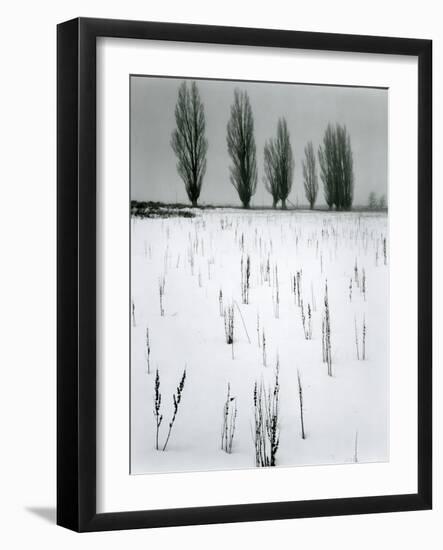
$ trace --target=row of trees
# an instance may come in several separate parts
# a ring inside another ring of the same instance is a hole
[[[207,165],[206,157],[208,144],[205,134],[206,126],[204,108],[195,81],[188,87],[186,82],[182,82],[178,92],[178,98],[175,110],[176,128],[172,134],[171,145],[177,157],[177,170],[184,183],[189,199],[193,206],[197,206]],[[227,147],[231,160],[229,169],[231,182],[238,194],[244,208],[249,208],[251,200],[257,189],[257,157],[254,133],[254,120],[251,106],[247,92],[236,89],[227,127]],[[329,124],[325,132],[322,145],[318,148],[318,158],[326,203],[330,209],[348,210],[352,207],[354,186],[353,159],[350,138],[345,126]],[[288,197],[292,188],[295,162],[286,120],[282,117],[278,120],[276,136],[266,141],[264,148],[264,186],[271,195],[274,209],[281,200],[281,208],[286,210]],[[302,163],[303,179],[305,195],[312,210],[318,197],[318,182],[315,151],[311,141],[306,145]]]

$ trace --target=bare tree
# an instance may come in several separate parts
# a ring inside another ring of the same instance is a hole
[[[279,180],[279,196],[282,203],[282,209],[286,209],[286,202],[291,190],[293,181],[294,165],[295,164],[290,139],[290,137],[285,118],[281,118],[278,122],[277,133],[277,150],[279,154],[280,177]]]
[[[274,167],[277,165],[276,153],[273,146],[272,139],[270,143],[266,142],[264,149],[264,184],[267,191],[272,195],[273,201],[273,208],[276,208],[279,200],[279,191],[278,178]]]
[[[354,183],[353,162],[353,155],[351,146],[350,137],[345,126],[337,124],[336,128],[337,140],[337,154],[338,158],[337,169],[337,195],[338,199],[336,202],[337,209],[350,210],[353,202]]]
[[[318,190],[318,180],[316,170],[316,162],[313,144],[310,140],[304,149],[305,157],[302,164],[304,182],[305,196],[309,203],[311,211],[313,209],[317,198]]]
[[[232,161],[230,168],[230,181],[237,191],[244,208],[249,208],[251,199],[256,190],[257,182],[256,147],[254,136],[254,123],[252,111],[249,99],[247,92],[240,92],[237,88],[234,93],[234,102],[231,108],[231,112],[230,119],[227,126],[227,148]]]
[[[280,118],[278,121],[276,138],[272,138],[266,142],[264,150],[265,172],[265,188],[270,192],[273,197],[273,207],[275,207],[279,198],[282,203],[282,209],[286,209],[286,201],[292,187],[294,167],[294,160],[290,141],[290,137],[285,118]]]
[[[321,178],[323,182],[325,200],[331,210],[334,205],[337,210],[347,210],[351,209],[353,201],[354,180],[353,165],[353,156],[351,146],[350,137],[345,126],[338,124],[335,127],[329,124],[325,132],[323,143],[318,152],[321,171]]]
[[[176,127],[171,136],[171,145],[178,159],[177,168],[179,175],[183,179],[188,197],[194,207],[196,206],[199,198],[206,169],[206,156],[208,145],[205,135],[205,118],[204,107],[200,97],[196,83],[193,81],[189,89],[185,80],[179,87],[178,98],[175,110]]]
[[[377,197],[375,192],[373,191],[371,191],[368,198],[368,205],[369,209],[373,210],[377,209]]]
[[[323,183],[324,197],[329,209],[333,208],[335,200],[335,151],[336,148],[335,143],[335,132],[332,125],[328,123],[323,140],[323,145],[319,147],[318,154],[321,173],[321,178]]]

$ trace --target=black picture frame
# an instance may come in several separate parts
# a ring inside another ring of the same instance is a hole
[[[432,505],[432,110],[432,44],[430,40],[332,34],[306,32],[99,19],[79,18],[59,24],[57,30],[57,273],[57,524],[76,531],[93,531],[327,516],[431,509]],[[96,513],[96,251],[96,41],[97,37],[106,37],[286,48],[415,56],[418,60],[418,349],[417,365],[418,385],[418,448],[417,493],[379,496],[157,510],[146,510],[111,513]]]

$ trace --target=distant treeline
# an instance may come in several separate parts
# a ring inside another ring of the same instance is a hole
[[[317,156],[325,201],[329,209],[350,210],[353,204],[354,186],[353,156],[350,136],[345,125],[329,124],[325,130],[322,144],[318,147],[317,155],[311,140],[306,145],[302,162],[303,184],[306,198],[310,208],[314,208],[318,195]],[[171,136],[171,146],[177,158],[177,170],[184,183],[188,197],[193,207],[197,206],[203,184],[207,163],[208,142],[206,135],[205,111],[196,82],[192,82],[189,86],[184,80],[179,88],[175,112],[176,127]],[[226,131],[227,148],[231,161],[229,168],[230,181],[236,190],[243,207],[250,208],[250,204],[257,187],[257,154],[254,133],[254,117],[247,92],[236,89]],[[294,170],[294,154],[286,120],[283,115],[277,122],[276,135],[266,141],[263,152],[264,185],[272,198],[272,205],[275,209],[281,202],[281,208],[286,210],[288,198],[293,184]]]

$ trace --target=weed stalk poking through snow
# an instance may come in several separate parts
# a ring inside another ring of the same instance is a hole
[[[312,316],[310,304],[308,304],[308,339],[311,340],[312,338]]]
[[[161,413],[161,404],[160,381],[159,372],[157,368],[156,372],[155,383],[154,411],[154,415],[156,420],[156,450],[159,450],[159,432],[163,417]]]
[[[323,360],[327,363],[328,373],[329,376],[332,376],[332,364],[331,341],[331,333],[330,314],[328,296],[328,286],[326,280],[325,289],[324,305],[323,330]]]
[[[241,310],[237,302],[234,299],[234,304],[236,307],[240,316],[243,326],[249,345],[251,342],[248,331],[247,330],[246,324],[243,317]]]
[[[164,316],[165,311],[164,310],[164,304],[163,299],[164,301],[165,285],[165,276],[163,275],[159,280],[159,290],[160,310],[160,316]]]
[[[366,339],[367,329],[366,324],[365,317],[363,314],[362,333],[362,337],[361,348],[362,352],[360,355],[359,351],[360,349],[359,341],[358,330],[356,318],[354,318],[355,322],[355,338],[356,348],[357,360],[366,360]]]
[[[300,307],[302,303],[301,294],[301,277],[302,273],[301,270],[296,272],[296,283],[297,301],[297,305]]]
[[[366,302],[366,277],[365,270],[363,267],[362,274],[362,289],[361,287],[363,297]]]
[[[234,358],[234,304],[227,306],[224,310],[224,317],[225,337],[226,343],[232,347],[232,358]]]
[[[266,264],[265,277],[265,281],[269,282],[268,283],[268,286],[271,286],[271,282],[270,267],[270,258],[268,253],[268,256]]]
[[[325,362],[326,362],[326,344],[325,325],[325,320],[323,315],[322,320],[322,361]]]
[[[298,386],[299,400],[300,412],[301,430],[301,434],[302,440],[306,438],[305,434],[304,423],[303,399],[303,392],[300,375],[298,368],[297,371],[297,376]]]
[[[250,275],[250,258],[248,254],[245,263],[242,255],[241,262],[241,284],[242,304],[249,304]]]
[[[221,288],[219,291],[219,313],[220,317],[223,317],[224,315],[223,296],[223,294]]]
[[[280,389],[279,380],[279,362],[277,358],[277,363],[274,383],[273,387],[265,388],[263,381],[259,384],[256,382],[254,386],[253,396],[254,410],[254,438],[256,467],[276,466],[276,457],[279,446],[279,393]]]
[[[307,309],[307,320],[306,317],[304,307],[303,298],[301,301],[301,315],[303,328],[304,336],[306,340],[310,340],[312,339],[311,316],[311,309],[310,304],[308,304]]]
[[[355,334],[355,338],[356,350],[357,360],[360,360],[359,345],[358,335],[357,324],[356,318],[354,316]]]
[[[280,302],[279,297],[279,285],[278,272],[278,268],[276,264],[274,274],[274,289],[273,294],[274,314],[275,318],[279,319],[279,306]]]
[[[179,404],[181,400],[185,383],[186,375],[186,368],[185,368],[181,379],[176,391],[173,395],[173,401],[174,409],[172,418],[169,424],[169,428],[168,432],[167,437],[162,450],[165,451],[170,438],[171,432],[177,415],[178,409]]]
[[[225,403],[223,409],[223,420],[221,438],[221,449],[225,451],[226,453],[231,454],[232,452],[233,441],[235,433],[237,410],[236,400],[234,396],[233,398],[230,393],[230,384],[228,383],[227,395]]]
[[[362,338],[362,354],[363,360],[366,360],[366,331],[367,331],[366,327],[365,316],[363,318],[363,328],[362,333],[363,331]]]
[[[149,328],[147,328],[146,331],[146,353],[147,369],[147,373],[150,374],[150,352],[151,354],[150,341]]]
[[[304,311],[304,307],[303,300],[301,302],[301,310],[300,308],[302,322],[304,335],[305,339],[309,339],[307,337],[306,320]]]

